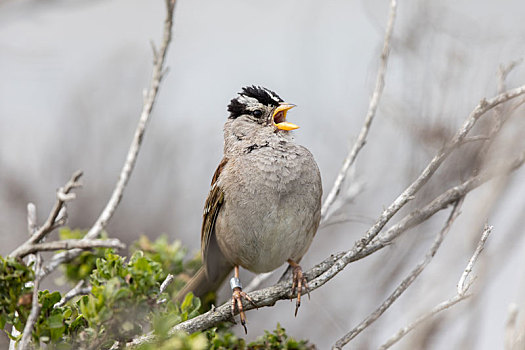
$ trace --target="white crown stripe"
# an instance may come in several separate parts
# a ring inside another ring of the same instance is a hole
[[[269,90],[263,87],[260,86],[258,87],[266,91],[271,98],[276,102],[279,103],[281,102],[280,98],[273,94],[272,91]]]

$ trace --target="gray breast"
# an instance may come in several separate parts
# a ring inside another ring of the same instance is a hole
[[[268,272],[280,266],[288,259],[299,261],[310,245],[319,223],[321,199],[321,182],[318,168],[310,152],[303,147],[293,144],[279,144],[273,147],[268,146],[259,148],[230,159],[221,176],[220,185],[225,191],[224,203],[216,223],[216,234],[220,249],[229,261],[255,272]]]

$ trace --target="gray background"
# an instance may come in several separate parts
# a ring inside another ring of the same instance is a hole
[[[171,71],[163,82],[138,162],[122,202],[107,231],[129,243],[144,233],[152,238],[164,233],[183,242],[193,254],[198,252],[202,208],[211,176],[222,156],[222,130],[228,102],[244,85],[259,84],[276,91],[282,98],[299,106],[289,113],[289,120],[302,126],[295,132],[297,141],[311,149],[321,169],[325,194],[329,191],[343,159],[359,131],[374,83],[388,10],[388,1],[180,1],[176,7],[173,41],[166,61]],[[142,107],[142,89],[148,84],[152,55],[149,41],[160,38],[164,10],[163,1],[127,0],[95,1],[5,1],[0,1],[0,248],[2,256],[26,238],[25,207],[30,200],[36,204],[42,221],[52,205],[56,188],[62,185],[76,168],[84,170],[84,185],[76,201],[69,205],[71,226],[87,229],[101,211],[116,181]],[[482,97],[495,95],[497,65],[523,57],[525,40],[524,3],[520,1],[411,1],[400,1],[385,92],[366,146],[357,160],[354,179],[361,184],[361,193],[338,213],[349,221],[320,230],[302,265],[309,268],[333,252],[349,249],[388,204],[413,180],[443,142],[457,128]],[[467,306],[459,306],[425,329],[425,338],[411,337],[398,347],[501,349],[509,302],[523,306],[524,281],[522,232],[525,203],[524,169],[516,172],[491,208],[482,207],[492,190],[491,184],[477,191],[466,201],[462,214],[434,261],[409,291],[378,322],[363,333],[354,344],[359,348],[374,348],[417,315],[456,293],[454,288],[486,220],[496,228],[479,266],[478,299]],[[296,319],[293,315],[293,305],[282,301],[274,307],[248,313],[249,340],[280,323],[295,337],[307,338],[324,350],[374,309],[423,255],[447,214],[443,212],[384,251],[352,265],[305,301]],[[470,161],[466,156],[451,159],[415,205],[466,176]],[[521,121],[507,133],[509,148],[518,151],[524,149],[519,137],[525,130]],[[525,70],[521,65],[509,77],[510,88],[525,82]]]

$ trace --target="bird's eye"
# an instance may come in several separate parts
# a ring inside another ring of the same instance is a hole
[[[253,116],[257,117],[261,117],[263,113],[261,110],[256,110],[252,112]]]

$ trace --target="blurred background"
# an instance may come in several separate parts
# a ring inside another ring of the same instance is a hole
[[[297,141],[311,150],[320,166],[326,196],[345,156],[359,132],[373,89],[389,6],[388,1],[338,0],[322,1],[179,1],[176,6],[173,40],[166,60],[170,71],[163,82],[136,167],[122,202],[108,228],[109,235],[130,243],[144,233],[152,239],[162,234],[182,241],[192,253],[199,254],[202,209],[212,175],[222,155],[222,126],[227,116],[226,105],[244,85],[258,84],[276,91],[285,101],[297,104],[288,119],[302,127],[295,133]],[[55,191],[78,169],[84,170],[83,188],[68,208],[71,227],[88,228],[98,216],[110,195],[122,165],[142,107],[142,90],[148,85],[152,62],[151,40],[159,42],[164,14],[164,1],[135,0],[86,1],[82,0],[0,0],[0,254],[5,255],[26,239],[26,204],[35,202],[41,223],[47,215],[55,198]],[[385,91],[368,140],[357,161],[352,181],[360,190],[351,202],[340,201],[334,217],[342,222],[321,228],[301,265],[308,269],[332,253],[351,248],[384,209],[419,173],[443,143],[455,132],[481,98],[497,94],[497,67],[525,56],[524,1],[408,1],[399,2]],[[508,178],[490,182],[468,196],[461,214],[434,260],[415,283],[376,323],[363,332],[352,344],[359,349],[376,348],[400,328],[431,307],[455,294],[456,284],[478,240],[485,222],[494,225],[494,232],[476,268],[475,297],[438,316],[398,344],[398,349],[493,349],[502,348],[509,305],[514,302],[522,312],[525,305],[524,225],[525,217],[525,168]],[[293,315],[293,303],[281,302],[274,307],[248,312],[249,340],[280,323],[293,337],[306,338],[324,350],[376,308],[423,256],[449,213],[445,211],[404,235],[397,243],[370,257],[352,264],[304,303],[296,319]],[[421,205],[494,160],[508,160],[525,148],[523,109],[517,108],[489,152],[471,144],[449,160],[410,206]],[[525,84],[525,66],[519,64],[506,81],[509,88]],[[243,271],[242,278],[247,282],[253,275]]]

